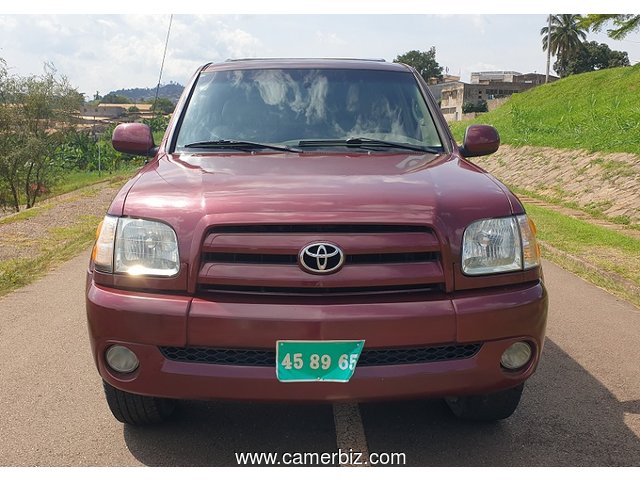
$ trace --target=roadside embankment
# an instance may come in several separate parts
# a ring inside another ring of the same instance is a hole
[[[476,158],[474,162],[491,173],[519,193],[551,203],[582,210],[594,217],[602,217],[621,225],[640,226],[640,156],[628,153],[606,153],[527,146],[517,147],[502,145],[496,153],[490,156]]]
[[[578,150],[565,150],[546,147],[515,147],[503,145],[494,155],[474,159],[477,164],[504,182],[521,198],[527,211],[538,227],[538,236],[543,248],[543,256],[570,271],[640,307],[640,156],[624,153],[590,153]]]

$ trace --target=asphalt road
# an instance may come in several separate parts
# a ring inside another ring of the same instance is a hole
[[[452,418],[441,401],[433,400],[344,406],[335,408],[329,405],[315,406],[181,402],[177,415],[164,425],[141,429],[124,426],[111,417],[103,397],[101,383],[91,358],[84,313],[84,272],[88,252],[66,263],[39,281],[0,300],[0,466],[229,466],[236,465],[235,452],[332,452],[338,449],[359,451],[404,453],[407,466],[590,466],[640,466],[640,310],[620,300],[549,263],[544,266],[551,299],[546,344],[540,368],[527,385],[519,410],[508,420],[495,424],[469,424]]]

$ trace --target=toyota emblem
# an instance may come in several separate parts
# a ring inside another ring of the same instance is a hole
[[[323,242],[319,242],[308,245],[301,250],[299,254],[299,264],[304,271],[314,274],[328,274],[333,273],[340,269],[344,262],[345,258],[344,254],[340,248],[332,243]]]

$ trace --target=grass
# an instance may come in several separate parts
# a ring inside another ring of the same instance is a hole
[[[517,146],[526,145],[608,152],[624,152],[640,154],[640,101],[640,64],[634,66],[608,69],[576,75],[514,95],[498,109],[481,115],[473,121],[453,122],[451,127],[455,137],[461,142],[467,124],[484,123],[494,125],[500,133],[503,143]]]
[[[545,251],[545,256],[565,268],[608,290],[613,293],[626,299],[640,307],[640,245],[640,239],[630,237],[615,231],[541,207],[529,203],[525,208],[538,227],[538,238],[560,252]],[[562,253],[579,258],[596,267],[595,271],[587,268]],[[633,286],[633,291],[625,286],[627,282]],[[615,277],[619,277],[625,281],[615,281]]]
[[[85,172],[79,171],[70,172],[64,176],[62,180],[51,189],[50,193],[38,200],[40,200],[67,193],[89,186],[106,181],[117,182],[130,177],[132,173],[138,169],[142,165],[132,165],[128,164],[119,170],[114,172],[103,172],[100,174],[96,171]]]
[[[79,217],[77,222],[67,227],[54,227],[50,228],[47,235],[39,241],[40,250],[33,257],[7,260],[0,263],[0,297],[12,291],[27,285],[44,275],[51,269],[74,256],[91,245],[94,239],[96,226],[102,218],[91,215],[84,215]]]
[[[538,226],[540,240],[546,241],[563,250],[574,254],[581,253],[586,249],[591,250],[595,248],[613,248],[629,255],[640,255],[640,240],[617,232],[613,230],[555,212],[532,204],[526,205],[527,213],[531,215]]]
[[[604,160],[599,164],[604,171],[602,175],[603,180],[622,177],[633,177],[636,173],[632,166],[628,163],[614,160]]]
[[[49,204],[41,205],[36,204],[36,206],[30,209],[21,211],[21,212],[4,217],[0,218],[0,225],[3,225],[17,222],[32,218],[36,216],[40,213],[49,209],[53,206]]]
[[[598,286],[640,308],[640,293],[624,286],[619,281],[592,269],[586,267],[582,264],[562,254],[558,254],[542,247],[543,258],[551,261],[562,268],[573,273],[594,285]]]
[[[512,185],[508,185],[509,189],[518,195],[526,196],[553,205],[561,206],[586,213],[595,219],[601,219],[615,224],[624,225],[629,228],[636,230],[640,230],[640,224],[635,223],[631,224],[631,219],[627,216],[609,216],[603,213],[606,210],[611,207],[612,201],[592,202],[585,205],[581,205],[574,201],[564,199],[553,196],[542,194],[538,192],[522,188]],[[539,188],[544,190],[544,185]]]

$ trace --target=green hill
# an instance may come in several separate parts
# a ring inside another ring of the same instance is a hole
[[[640,154],[640,63],[632,67],[623,67],[570,76],[555,82],[515,95],[500,108],[479,116],[474,121],[452,122],[451,127],[457,140],[461,142],[466,126],[472,123],[484,123],[493,125],[498,129],[503,143],[517,146],[528,145],[610,152],[626,152]]]
[[[122,89],[109,92],[107,95],[114,95],[126,97],[133,103],[138,102],[142,100],[151,101],[155,98],[156,92],[156,87],[149,88],[136,88]],[[178,83],[172,83],[161,85],[158,91],[158,98],[167,98],[175,104],[178,100],[184,89],[184,86]]]

